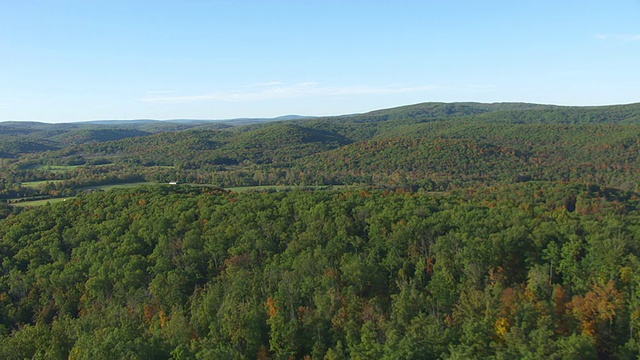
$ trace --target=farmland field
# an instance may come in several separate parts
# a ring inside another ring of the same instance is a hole
[[[152,182],[133,182],[131,183],[126,183],[112,184],[102,185],[90,186],[82,188],[84,190],[101,190],[106,191],[117,188],[134,188],[140,186],[157,185],[160,183]]]
[[[50,199],[45,199],[19,202],[11,204],[12,206],[23,207],[32,207],[41,206],[45,205],[49,203],[55,203],[65,201],[68,199],[66,198],[48,198]]]
[[[41,181],[33,181],[25,182],[21,183],[21,186],[29,188],[36,188],[44,184],[49,183],[59,183],[65,180],[43,180]]]

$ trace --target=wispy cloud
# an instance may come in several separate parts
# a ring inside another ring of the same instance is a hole
[[[251,84],[243,86],[245,88],[260,87],[279,86],[284,84],[281,82],[275,81],[271,81],[269,82],[263,82]]]
[[[596,39],[603,40],[621,42],[640,42],[640,34],[597,34],[595,37]]]
[[[57,101],[47,98],[48,99],[42,98],[7,98],[0,102],[0,107],[19,106],[37,106],[55,104]]]
[[[178,91],[172,90],[150,90],[146,92],[150,95],[164,94],[173,93],[178,93]]]
[[[178,103],[201,102],[250,102],[266,100],[289,99],[315,97],[340,96],[361,95],[378,95],[423,92],[438,89],[438,86],[426,86],[412,87],[390,86],[325,86],[315,82],[306,82],[297,84],[289,85],[274,82],[272,83],[265,83],[259,86],[246,86],[241,89],[222,91],[196,95],[166,96],[162,96],[159,94],[150,94],[141,100],[145,102],[158,103]]]
[[[471,90],[492,90],[496,89],[496,85],[490,84],[472,84],[467,86],[467,88]]]

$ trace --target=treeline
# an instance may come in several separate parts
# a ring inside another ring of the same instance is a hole
[[[303,191],[250,193],[239,194],[208,188],[166,186],[88,194],[66,202],[32,209],[0,221],[0,357],[6,359],[40,358],[57,359],[168,358],[179,359],[350,359],[515,359],[559,359],[636,358],[640,355],[639,230],[638,194],[594,186],[532,182],[515,185],[463,190],[441,195],[381,190]]]

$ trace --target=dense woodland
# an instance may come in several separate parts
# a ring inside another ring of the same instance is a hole
[[[350,116],[253,123],[247,125],[198,122],[67,125],[58,128],[41,124],[0,123],[0,136],[13,139],[0,145],[0,359],[636,359],[640,351],[640,104],[579,108],[526,104],[429,103]],[[142,181],[180,185],[149,185],[100,192],[91,186],[105,184],[128,184]],[[223,186],[291,185],[291,190],[228,191]],[[53,203],[37,207],[18,207],[21,200],[48,199]]]
[[[637,331],[640,324],[638,195],[607,188],[530,183],[512,186],[452,192],[446,195],[379,190],[341,190],[235,193],[208,188],[162,186],[91,194],[69,201],[32,209],[0,222],[2,265],[0,274],[1,358],[40,358],[108,359],[113,358],[236,359],[249,358],[406,359],[443,358],[550,359],[633,358],[640,354]]]

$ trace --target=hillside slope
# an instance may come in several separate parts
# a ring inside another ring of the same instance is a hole
[[[640,104],[599,107],[568,107],[515,103],[482,104],[476,103],[426,103],[360,114],[326,118],[299,119],[210,129],[199,127],[186,130],[148,134],[111,141],[93,141],[55,151],[55,145],[16,140],[4,143],[1,153],[12,154],[24,147],[38,152],[9,162],[15,171],[14,179],[59,179],[62,175],[30,171],[52,165],[114,164],[140,178],[156,181],[174,180],[232,186],[289,184],[294,185],[358,184],[443,190],[459,187],[498,184],[535,180],[593,183],[633,190],[640,182],[640,145],[637,140],[640,136]],[[137,134],[130,130],[112,129],[94,130],[76,129],[55,136],[57,142],[84,142],[90,139],[103,140]],[[85,165],[83,175],[96,171],[96,177],[104,175],[105,167],[99,170]],[[77,172],[67,172],[66,178],[77,176]]]

